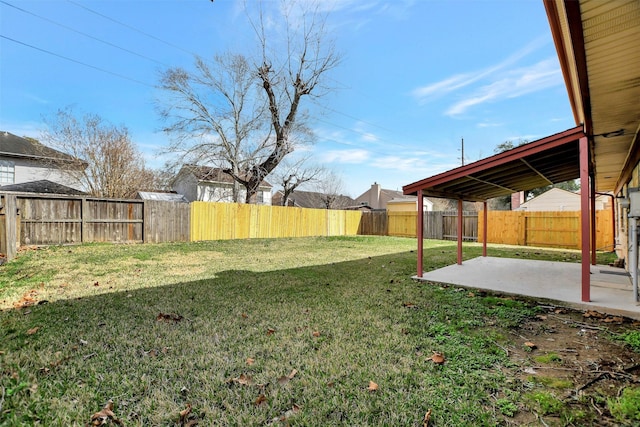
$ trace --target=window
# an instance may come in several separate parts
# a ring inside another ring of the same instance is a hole
[[[0,185],[13,184],[15,181],[15,166],[14,162],[6,160],[0,160]]]
[[[264,192],[262,191],[257,191],[257,196],[256,194],[257,200],[257,204],[263,204],[264,202]]]

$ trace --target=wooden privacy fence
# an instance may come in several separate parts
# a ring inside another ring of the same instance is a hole
[[[381,235],[385,236],[388,235],[388,216],[386,211],[366,211],[362,213],[358,230],[358,235]]]
[[[191,241],[229,239],[301,237],[316,236],[331,236],[358,235],[361,216],[361,212],[355,211],[316,209],[308,209],[292,207],[270,206],[229,203],[191,202]]]
[[[526,246],[557,247],[562,248],[581,249],[579,229],[581,219],[580,212],[567,211],[553,212],[504,211],[489,211],[487,219],[488,236],[486,241],[493,243]],[[424,239],[453,240],[457,239],[457,211],[433,212],[424,212]],[[596,249],[601,250],[614,250],[614,241],[613,220],[610,210],[596,211]],[[388,235],[416,237],[416,212],[388,212]],[[483,212],[463,212],[463,240],[482,241],[482,230]]]
[[[424,213],[423,222],[424,220],[423,232],[424,238],[443,240],[457,240],[457,211],[430,211]],[[388,211],[388,236],[395,236],[415,237],[417,233],[417,212],[400,212]],[[477,241],[478,231],[478,216],[476,212],[469,212],[463,211],[463,238],[467,240]]]
[[[11,242],[16,242],[15,246],[26,245],[70,244],[89,242],[144,242],[153,243],[189,240],[190,209],[188,204],[171,202],[140,200],[104,199],[70,196],[37,195],[22,193],[2,193],[0,197],[0,250],[11,258],[15,250]]]
[[[536,246],[581,249],[580,229],[581,217],[580,211],[539,212],[515,211],[489,211],[487,219],[488,225],[487,241],[491,243],[508,244],[526,246]],[[596,214],[596,249],[609,251],[613,251],[615,240],[611,210],[598,210]],[[483,219],[483,213],[479,212],[480,224]],[[482,229],[478,238],[482,239]]]

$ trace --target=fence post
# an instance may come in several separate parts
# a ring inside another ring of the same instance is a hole
[[[522,211],[518,213],[518,234],[517,245],[522,246],[526,246],[527,244],[526,227],[527,229],[527,218],[526,211]]]
[[[4,202],[3,206],[5,215],[5,237],[6,257],[7,261],[13,260],[17,253],[17,203],[15,195],[4,195]]]
[[[81,208],[80,213],[81,219],[80,217],[81,223],[81,243],[85,243],[87,240],[87,222],[86,224],[87,219],[86,217],[88,209],[87,207],[88,205],[86,198],[83,197],[81,200]]]

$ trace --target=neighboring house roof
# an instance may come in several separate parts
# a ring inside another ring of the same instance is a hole
[[[289,197],[287,206],[292,206],[306,208],[327,209],[326,202],[326,195],[318,192],[300,191],[294,191]],[[341,195],[337,195],[332,204],[332,209],[357,209],[362,207],[355,200],[348,196]],[[272,198],[272,205],[282,205],[283,191],[277,191]]]
[[[407,196],[401,191],[382,188],[379,183],[375,182],[370,188],[355,199],[357,203],[364,203],[374,209],[381,209],[383,210],[387,208],[387,204],[392,200],[405,199],[413,197],[414,202],[416,200],[415,196]],[[432,206],[434,204],[424,197],[425,201]]]
[[[88,194],[70,187],[47,180],[39,180],[37,181],[25,182],[23,183],[0,186],[0,191],[22,192],[31,193],[62,194],[67,195],[84,195]]]
[[[234,181],[232,177],[228,174],[223,172],[223,169],[214,167],[187,164],[182,167],[179,173],[190,173],[199,181],[205,181],[219,183],[225,183],[232,184]],[[259,186],[272,188],[271,184],[264,179]]]
[[[188,201],[183,195],[175,193],[161,192],[156,192],[138,191],[137,196],[138,199],[147,200],[163,201],[176,202],[188,203]]]
[[[5,131],[0,131],[0,156],[20,158],[36,159],[40,160],[77,161],[74,157],[46,146],[34,139],[29,139],[17,136]]]

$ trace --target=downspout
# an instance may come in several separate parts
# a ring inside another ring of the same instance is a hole
[[[638,225],[638,220],[640,217],[640,189],[634,189],[633,194],[631,194],[631,189],[629,189],[628,196],[627,198],[621,200],[620,207],[628,209],[629,248],[628,255],[628,261],[629,273],[631,276],[634,298],[634,302],[639,303],[638,288],[638,260],[639,256]]]
[[[634,300],[637,304],[639,302],[638,293],[638,228],[637,224],[638,218],[629,216],[629,238],[630,242],[629,257],[629,272],[631,276],[633,288]]]

